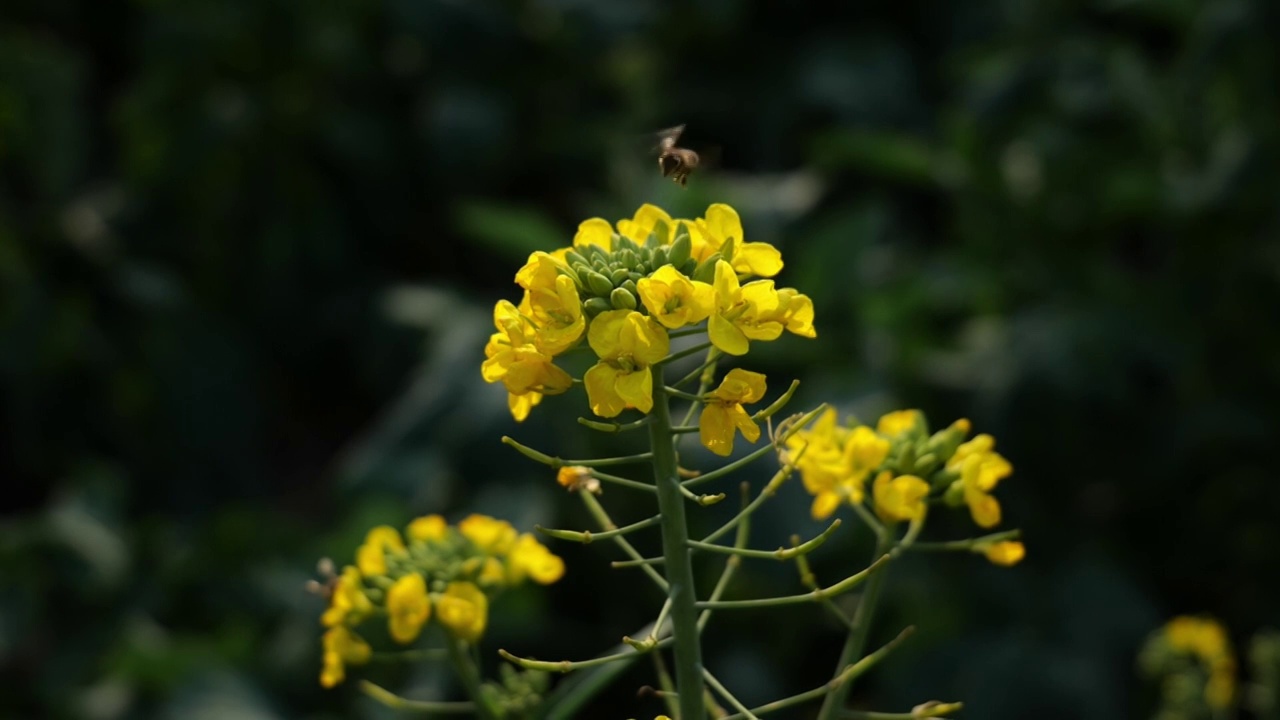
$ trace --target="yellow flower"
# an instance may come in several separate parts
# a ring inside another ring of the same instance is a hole
[[[562,270],[568,270],[568,266],[560,259],[549,253],[541,251],[536,251],[530,255],[525,265],[518,270],[515,279],[516,284],[528,291],[552,289]]]
[[[1011,566],[1018,564],[1025,556],[1025,548],[1023,543],[1015,541],[1004,541],[990,544],[983,548],[983,553],[992,564]]]
[[[497,558],[492,556],[484,559],[478,581],[482,586],[500,586],[506,584],[506,570],[501,561]]]
[[[1211,672],[1205,687],[1205,700],[1211,706],[1218,708],[1226,708],[1230,706],[1235,693],[1235,678],[1233,672],[1219,669]]]
[[[654,205],[646,203],[639,208],[631,219],[619,220],[617,224],[618,233],[643,246],[650,235],[656,233],[658,245],[668,245],[674,240],[673,233],[676,224],[666,211]]]
[[[1171,620],[1164,629],[1164,635],[1169,646],[1173,651],[1191,655],[1197,658],[1208,674],[1204,692],[1206,703],[1217,708],[1229,707],[1235,695],[1236,677],[1236,660],[1225,628],[1213,619],[1188,616],[1180,616]]]
[[[467,642],[474,642],[482,636],[487,623],[488,603],[487,597],[474,583],[464,582],[449,582],[444,592],[435,599],[435,608],[439,622],[455,636]]]
[[[959,470],[964,499],[976,524],[987,529],[999,525],[1001,518],[1001,508],[998,502],[991,494],[1000,480],[1011,474],[1012,466],[1004,458],[994,451],[994,439],[989,434],[982,434],[959,446],[947,465],[948,469]]]
[[[714,308],[710,316],[708,327],[709,340],[723,352],[734,355],[743,355],[749,350],[749,339],[773,340],[780,336],[785,326],[780,322],[767,320],[766,316],[778,310],[780,301],[772,281],[767,280],[755,281],[742,286],[730,264],[723,260],[718,260],[715,267],[714,286]]]
[[[394,528],[385,525],[372,528],[366,536],[365,541],[356,551],[356,560],[361,574],[366,577],[374,577],[387,574],[386,553],[404,554],[405,546],[399,532]]]
[[[794,461],[806,490],[815,497],[811,512],[815,519],[824,519],[834,513],[841,503],[857,504],[863,502],[865,480],[887,457],[891,444],[864,425],[851,429],[837,424],[837,412],[829,407],[809,428],[795,433],[788,439],[785,457],[788,462]]]
[[[573,241],[573,247],[583,247],[589,245],[595,245],[607,252],[611,251],[613,243],[613,229],[609,222],[601,218],[591,218],[581,223]]]
[[[640,298],[652,317],[668,328],[675,329],[700,322],[709,316],[714,306],[714,292],[711,285],[689,279],[669,264],[659,268],[649,276],[639,280],[636,284]]]
[[[508,522],[484,515],[472,514],[461,521],[458,525],[459,532],[474,543],[481,551],[492,554],[503,555],[509,552],[517,537],[517,532]]]
[[[904,433],[925,425],[923,415],[919,410],[909,409],[887,413],[878,420],[876,431],[889,438],[894,438]]]
[[[890,471],[882,471],[877,476],[873,484],[873,496],[876,513],[885,521],[892,522],[922,519],[926,511],[925,499],[930,491],[929,484],[919,477],[908,475],[893,477]]]
[[[799,293],[794,288],[782,288],[777,290],[778,300],[778,307],[772,319],[781,323],[788,332],[808,338],[816,338],[816,330],[813,325],[815,314],[812,300],[807,296]]]
[[[553,356],[568,350],[578,342],[586,328],[586,321],[577,287],[573,279],[563,274],[556,274],[547,285],[537,285],[527,288],[526,296],[520,309],[525,310],[536,328],[534,335],[534,344],[543,353]]]
[[[523,422],[529,414],[532,408],[539,404],[543,398],[542,394],[534,391],[530,391],[520,395],[508,393],[508,403],[509,409],[514,419],[518,422]]]
[[[521,583],[526,576],[538,583],[545,585],[556,582],[563,576],[565,569],[563,560],[552,553],[533,536],[527,533],[520,536],[508,557],[507,580],[513,584]]]
[[[393,639],[400,644],[407,644],[416,639],[423,625],[429,618],[431,608],[423,576],[415,572],[399,578],[387,593],[386,606],[389,617],[389,630]]]
[[[595,414],[602,417],[615,417],[627,408],[635,408],[646,414],[652,407],[652,380],[649,367],[666,356],[670,347],[667,332],[654,320],[635,311],[614,310],[601,313],[592,321],[588,331],[588,342],[601,361],[586,372],[584,379],[590,406]]]
[[[346,566],[338,580],[331,595],[330,606],[322,616],[321,621],[324,626],[331,627],[340,625],[350,616],[356,621],[372,610],[372,604],[363,591],[360,572],[355,566]]]
[[[447,534],[447,524],[444,518],[436,513],[414,519],[407,527],[407,534],[413,540],[432,542],[444,539]]]
[[[323,667],[320,679],[321,686],[331,688],[342,682],[345,677],[345,668],[346,664],[357,665],[368,662],[373,651],[366,641],[345,627],[333,627],[325,633],[322,640],[323,652]]]
[[[572,385],[572,378],[564,371],[553,364],[551,356],[537,347],[536,329],[531,320],[522,315],[510,302],[503,300],[496,304],[494,314],[495,325],[500,332],[492,335],[485,349],[486,359],[482,365],[482,375],[487,382],[502,382],[510,394],[520,396],[533,392],[545,395],[562,393]]]
[[[724,257],[736,272],[746,275],[772,277],[782,270],[783,264],[780,252],[768,243],[745,243],[740,217],[733,208],[725,204],[714,204],[707,208],[705,219],[697,220],[697,225],[704,235],[706,256],[716,252],[726,253]],[[726,245],[732,241],[731,247]]]
[[[714,453],[723,456],[730,455],[734,446],[735,430],[740,431],[749,442],[755,443],[760,438],[760,429],[743,408],[743,404],[755,403],[762,399],[766,390],[766,377],[762,374],[735,368],[728,373],[718,388],[705,398],[705,403],[699,422],[701,443]]]
[[[557,484],[572,492],[582,490],[596,494],[600,493],[600,483],[591,473],[591,469],[583,466],[564,466],[557,471]]]

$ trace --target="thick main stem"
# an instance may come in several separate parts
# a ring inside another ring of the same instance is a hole
[[[482,682],[479,669],[469,653],[467,644],[455,638],[449,638],[448,649],[451,661],[463,686],[475,705],[476,716],[482,720],[497,720],[498,714],[487,704],[482,691]]]
[[[889,570],[885,567],[872,575],[859,602],[852,620],[853,626],[848,635],[834,674],[838,677],[846,668],[859,660],[864,652],[875,610]],[[843,683],[826,696],[818,716],[818,720],[837,720],[843,712],[852,683]],[[891,550],[893,542],[887,533],[878,533],[874,557],[879,558]]]
[[[681,493],[668,396],[664,388],[662,366],[651,367],[654,401],[649,425],[655,483],[662,522],[662,535],[665,573],[669,584],[670,612],[674,642],[675,677],[680,709],[679,720],[705,720],[703,670],[697,621],[696,599],[684,499]]]

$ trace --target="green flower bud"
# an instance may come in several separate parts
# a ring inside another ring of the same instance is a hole
[[[629,278],[629,271],[625,268],[616,268],[610,273],[609,278],[613,286],[619,285],[624,281]]]
[[[624,249],[616,254],[619,265],[625,268],[636,268],[639,264],[639,256],[636,252],[629,249]]]
[[[638,289],[635,281],[629,278],[619,285],[619,288],[624,290],[638,297]]]
[[[695,273],[697,265],[696,261],[691,258],[686,260],[676,268],[684,275],[691,278]]]
[[[667,255],[668,261],[678,269],[690,258],[692,248],[691,239],[687,233],[682,233],[676,239],[673,244],[669,246]]]
[[[665,220],[658,220],[655,224],[654,230],[649,237],[654,242],[656,246],[661,246],[667,244],[671,236],[671,228]]]
[[[946,504],[951,507],[958,507],[964,505],[964,493],[963,484],[957,480],[949,485],[943,496]]]
[[[921,477],[927,477],[934,472],[940,464],[939,458],[935,455],[931,453],[926,453],[917,458],[914,465],[915,472],[911,473]]]
[[[628,278],[633,282],[637,282],[648,275],[648,273],[644,273],[632,271],[628,273]]]
[[[624,236],[615,235],[614,237],[613,250],[615,255],[622,251],[629,251],[634,252],[640,248],[634,241]]]
[[[713,254],[697,265],[692,275],[692,279],[703,282],[710,283],[714,283],[716,262],[723,259],[721,253],[718,252]]]
[[[588,260],[582,255],[575,251],[571,250],[566,253],[565,258],[570,267],[575,268],[589,266]]]
[[[936,489],[945,487],[949,488],[954,485],[958,485],[960,474],[953,470],[947,470],[945,468],[936,472],[930,480],[931,488]]]
[[[662,247],[652,251],[650,257],[646,259],[648,267],[655,269],[668,264],[668,260],[669,252],[667,247]]]
[[[575,267],[577,279],[579,286],[588,288],[590,287],[588,278],[593,271],[589,267],[584,265],[584,266]]]
[[[720,248],[719,253],[727,260],[731,261],[734,256],[736,249],[736,239],[729,236]]]
[[[597,255],[591,259],[591,267],[595,270],[602,273],[607,272],[609,267],[603,255]]]
[[[637,306],[636,296],[622,287],[618,287],[613,290],[610,295],[610,303],[614,309],[623,310],[634,310]]]
[[[610,279],[602,274],[594,272],[590,272],[587,277],[586,284],[593,294],[603,297],[609,295],[615,287]]]
[[[606,311],[613,309],[610,301],[602,297],[593,297],[584,302],[583,307],[586,314],[592,317]]]

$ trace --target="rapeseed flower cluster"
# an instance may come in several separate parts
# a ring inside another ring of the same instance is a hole
[[[1194,684],[1204,703],[1214,709],[1230,708],[1236,691],[1236,661],[1230,640],[1224,627],[1209,617],[1179,616],[1174,618],[1152,636],[1144,649],[1142,661],[1151,675],[1165,675],[1169,684],[1165,691],[1174,690],[1188,683]]]
[[[546,585],[561,579],[565,564],[529,533],[522,534],[505,521],[482,515],[471,515],[452,527],[438,514],[414,519],[402,533],[389,525],[372,528],[355,554],[355,562],[328,582],[329,606],[320,619],[327,629],[323,637],[323,668],[319,682],[329,688],[343,681],[346,666],[366,663],[372,655],[372,647],[356,630],[367,621],[383,622],[392,641],[403,646],[414,642],[432,618],[452,637],[472,644],[481,638],[486,627],[490,600],[504,590],[531,581]]]
[[[807,427],[790,434],[782,450],[782,462],[796,466],[806,489],[814,498],[810,513],[816,519],[826,519],[842,505],[861,506],[867,500],[869,483],[872,510],[886,523],[923,520],[930,501],[935,498],[954,506],[966,505],[975,523],[986,529],[1000,523],[1002,509],[991,491],[1012,472],[1012,465],[994,450],[995,440],[985,433],[964,441],[972,426],[964,418],[939,431],[930,434],[925,416],[918,410],[895,411],[882,416],[874,427],[852,422],[840,424],[836,410],[829,408]],[[1020,562],[1026,553],[1021,542],[1003,541],[977,547],[993,563],[1009,566]]]
[[[615,226],[597,217],[580,224],[571,247],[533,253],[514,278],[524,293],[519,305],[499,300],[494,311],[495,332],[490,338],[481,372],[486,381],[505,385],[512,415],[521,422],[545,395],[564,393],[575,381],[555,360],[585,342],[598,360],[582,377],[590,407],[598,417],[612,418],[631,408],[647,414],[653,407],[653,368],[670,355],[671,332],[703,328],[711,345],[724,355],[745,356],[752,341],[773,341],[785,332],[815,338],[813,301],[793,288],[777,288],[772,278],[784,267],[780,252],[768,243],[746,242],[736,210],[724,204],[712,204],[701,219],[674,219],[659,207],[647,204]],[[707,396],[701,422],[702,442],[714,452],[728,456],[737,430],[754,443],[760,432],[741,406],[762,399],[765,387],[764,375],[734,369],[719,388]]]

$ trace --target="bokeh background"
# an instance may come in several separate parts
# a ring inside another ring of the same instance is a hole
[[[773,342],[750,360],[779,386],[801,377],[800,406],[830,400],[868,420],[893,407],[921,407],[941,425],[964,415],[995,436],[1017,471],[1000,489],[1008,525],[1025,528],[1029,559],[1010,571],[971,556],[917,556],[895,569],[873,643],[914,622],[919,635],[853,692],[857,706],[900,711],[926,699],[966,700],[966,718],[1143,718],[1154,696],[1134,672],[1141,639],[1175,612],[1211,612],[1227,622],[1237,643],[1280,618],[1280,492],[1273,461],[1280,424],[1280,97],[1274,34],[1280,9],[1267,1],[883,2],[835,4],[552,0],[335,2],[10,0],[0,12],[0,478],[0,716],[16,718],[380,718],[389,714],[347,687],[325,692],[317,686],[320,601],[302,591],[319,556],[348,559],[366,528],[428,512],[500,514],[522,526],[590,527],[582,509],[539,468],[498,443],[504,433],[567,457],[625,447],[580,433],[581,396],[550,399],[521,427],[507,416],[503,391],[481,382],[478,366],[494,300],[518,297],[511,278],[529,251],[566,245],[582,218],[626,218],[644,201],[690,218],[720,200],[741,210],[749,239],[779,245],[788,264],[780,279],[815,298],[820,339]],[[639,574],[608,569],[612,548],[555,546],[571,567],[560,585],[505,598],[496,608],[488,646],[550,658],[590,656],[651,619],[658,602]],[[710,663],[750,703],[810,688],[830,673],[842,636],[816,609],[724,615],[710,630]],[[719,149],[719,164],[681,189],[657,176],[645,133],[683,122],[689,147]],[[762,547],[818,530],[796,483],[757,525]],[[659,707],[634,695],[650,669],[639,664],[583,716],[651,717]],[[409,695],[449,694],[448,678],[429,668],[376,667],[369,675]],[[868,538],[846,531],[815,558],[827,581],[866,561]],[[743,575],[740,597],[797,590],[794,568],[760,562]],[[619,489],[604,497],[621,521],[648,510]],[[960,512],[930,527],[935,540],[973,533]]]

